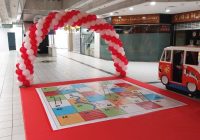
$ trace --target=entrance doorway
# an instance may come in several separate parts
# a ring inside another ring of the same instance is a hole
[[[9,32],[7,33],[8,37],[8,42],[9,50],[16,50],[16,44],[15,37],[15,33],[11,32]]]

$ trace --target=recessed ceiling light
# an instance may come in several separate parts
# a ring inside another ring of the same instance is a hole
[[[157,2],[153,1],[151,2],[150,3],[151,7],[152,6],[156,5],[156,3]]]
[[[171,10],[167,8],[165,10],[166,13],[169,13]]]
[[[135,9],[132,7],[130,7],[129,10],[131,10],[131,11]]]
[[[115,14],[113,13],[112,11],[110,14],[111,16]]]

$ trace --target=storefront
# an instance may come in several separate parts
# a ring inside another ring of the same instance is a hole
[[[171,20],[171,16],[169,15],[152,14],[150,15],[143,15],[121,16],[115,16],[111,18],[111,23],[114,27],[117,33],[119,34],[120,38],[123,42],[126,54],[129,60],[134,61],[158,61],[164,48],[168,46],[170,46],[170,37],[171,23],[170,25]],[[101,40],[101,58],[104,59],[111,59],[110,56],[107,51],[107,47],[104,41]]]
[[[173,45],[179,46],[184,45],[196,46],[200,46],[200,11],[195,11],[191,12],[182,13],[174,15],[173,14],[172,20],[173,25],[174,23],[174,32]]]

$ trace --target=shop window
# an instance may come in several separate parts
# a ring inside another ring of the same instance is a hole
[[[185,64],[192,65],[198,65],[198,61],[200,60],[198,60],[200,57],[199,56],[199,52],[197,52],[187,51],[186,54],[186,60]]]

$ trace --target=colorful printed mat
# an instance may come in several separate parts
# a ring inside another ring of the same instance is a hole
[[[91,123],[109,120],[119,118],[130,117],[143,114],[166,109],[186,105],[183,103],[178,101],[144,88],[131,83],[121,79],[112,80],[92,82],[76,84],[71,84],[59,86],[37,88],[37,92],[42,102],[51,125],[53,130],[57,130],[70,127]]]

